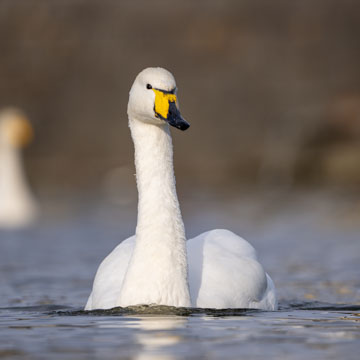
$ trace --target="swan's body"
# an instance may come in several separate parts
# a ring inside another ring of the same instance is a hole
[[[35,220],[37,213],[37,206],[26,179],[23,167],[21,152],[21,148],[29,142],[32,136],[32,130],[28,121],[20,111],[13,109],[9,109],[3,111],[0,115],[0,228],[16,228],[28,225]]]
[[[176,192],[173,165],[172,143],[168,124],[184,130],[189,126],[178,112],[175,91],[176,87],[174,77],[162,68],[149,68],[140,73],[136,79],[131,90],[128,108],[129,124],[135,147],[135,160],[139,197],[137,226],[135,235],[119,244],[104,260],[97,271],[92,291],[85,308],[87,310],[144,304],[156,304],[173,306],[223,308],[256,308],[270,310],[276,309],[277,305],[274,284],[257,260],[254,248],[246,241],[227,230],[212,230],[187,241]]]
[[[276,299],[274,286],[270,277],[266,274],[256,258],[255,250],[249,243],[230,231],[217,229],[207,232],[187,241],[187,249],[189,273],[188,277],[192,307],[211,308],[248,308],[272,310],[276,309]],[[118,301],[121,291],[124,277],[135,246],[135,236],[132,236],[121,243],[104,259],[99,268],[95,279],[93,291],[87,302],[85,309],[89,310],[100,308],[106,309],[121,305]],[[158,303],[155,299],[152,303]],[[145,275],[144,279],[149,278]]]

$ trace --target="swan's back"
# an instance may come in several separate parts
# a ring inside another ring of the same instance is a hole
[[[257,308],[271,310],[276,308],[276,299],[274,286],[270,278],[257,260],[255,249],[246,241],[230,231],[218,229],[206,232],[188,241],[187,245],[189,270],[189,282],[192,305],[197,307],[218,308]]]

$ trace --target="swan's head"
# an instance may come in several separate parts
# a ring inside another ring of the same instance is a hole
[[[139,73],[134,82],[130,91],[128,107],[128,114],[130,118],[139,120],[145,123],[157,125],[161,125],[166,122],[170,125],[184,131],[191,125],[183,119],[179,111],[177,96],[176,82],[172,74],[167,69],[159,68],[148,68]]]
[[[27,118],[24,113],[17,109],[9,108],[1,111],[0,116],[0,142],[9,146],[17,148],[21,148],[25,146],[30,143],[33,138],[33,130],[28,119]]]

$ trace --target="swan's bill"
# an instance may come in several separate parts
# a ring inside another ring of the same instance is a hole
[[[177,106],[177,98],[175,94],[175,89],[172,91],[167,91],[153,88],[155,95],[155,102],[154,106],[155,116],[167,122],[172,126],[177,128],[181,130],[185,130],[189,128],[190,124],[182,117],[179,110]]]

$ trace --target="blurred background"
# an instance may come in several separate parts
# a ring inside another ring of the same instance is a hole
[[[124,1],[106,0],[0,0],[0,109],[9,106],[19,107],[30,118],[35,130],[35,141],[24,150],[24,167],[36,198],[40,200],[40,228],[19,235],[1,234],[4,283],[15,280],[3,290],[10,302],[85,304],[96,268],[105,255],[121,240],[135,232],[137,196],[134,177],[133,150],[126,113],[129,90],[137,74],[147,66],[161,66],[171,71],[177,80],[182,114],[192,125],[186,133],[172,129],[175,151],[175,169],[182,210],[189,238],[210,228],[229,228],[247,238],[259,251],[263,263],[275,280],[281,299],[308,299],[349,302],[360,301],[359,283],[360,175],[360,2],[355,0],[290,1],[286,0],[209,0],[205,1],[139,0]],[[49,218],[56,222],[65,215],[69,223],[48,229]],[[35,264],[35,274],[27,272]]]
[[[0,107],[17,106],[27,113],[35,128],[36,141],[25,153],[28,176],[37,192],[97,191],[107,173],[115,168],[121,168],[116,177],[134,173],[132,144],[129,134],[126,111],[128,92],[137,73],[147,66],[162,66],[173,72],[177,80],[182,113],[192,126],[185,134],[173,130],[177,179],[180,187],[236,188],[242,185],[311,186],[338,186],[360,190],[360,5],[356,0],[274,1],[150,1],[36,0],[1,0],[0,5]]]

